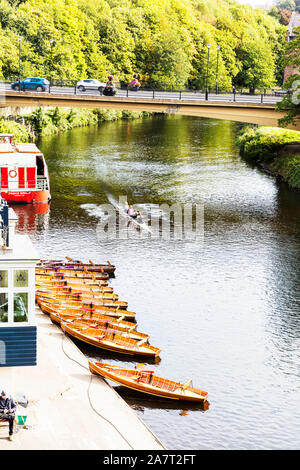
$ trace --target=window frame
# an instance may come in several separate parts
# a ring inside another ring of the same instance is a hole
[[[8,293],[8,322],[0,322],[0,328],[5,327],[11,327],[26,326],[33,325],[35,316],[34,314],[35,298],[35,268],[30,266],[4,266],[2,270],[8,270],[8,287],[0,287],[0,293]],[[14,293],[28,293],[28,321],[16,322],[14,320]],[[14,287],[14,275],[15,271],[19,271],[21,270],[28,271],[28,287]]]

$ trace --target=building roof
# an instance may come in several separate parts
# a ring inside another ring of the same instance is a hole
[[[0,246],[0,261],[2,265],[5,262],[34,262],[34,263],[38,262],[40,258],[38,253],[31,241],[28,235],[21,234],[16,234],[13,239],[9,249],[3,250]]]

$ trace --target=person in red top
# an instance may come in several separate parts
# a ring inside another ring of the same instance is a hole
[[[140,87],[140,82],[138,80],[138,75],[136,74],[134,74],[129,86],[130,86],[131,89],[138,90]]]

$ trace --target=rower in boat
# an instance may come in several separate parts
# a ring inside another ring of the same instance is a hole
[[[133,218],[134,219],[136,219],[138,215],[138,214],[132,206],[129,206],[128,212],[127,212],[129,216]]]
[[[136,221],[140,224],[144,223],[143,222],[143,219],[141,214],[139,210],[137,213],[137,216]]]

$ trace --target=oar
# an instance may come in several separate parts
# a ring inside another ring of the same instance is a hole
[[[191,379],[184,385],[183,385],[182,389],[184,390],[192,383],[192,379]]]

